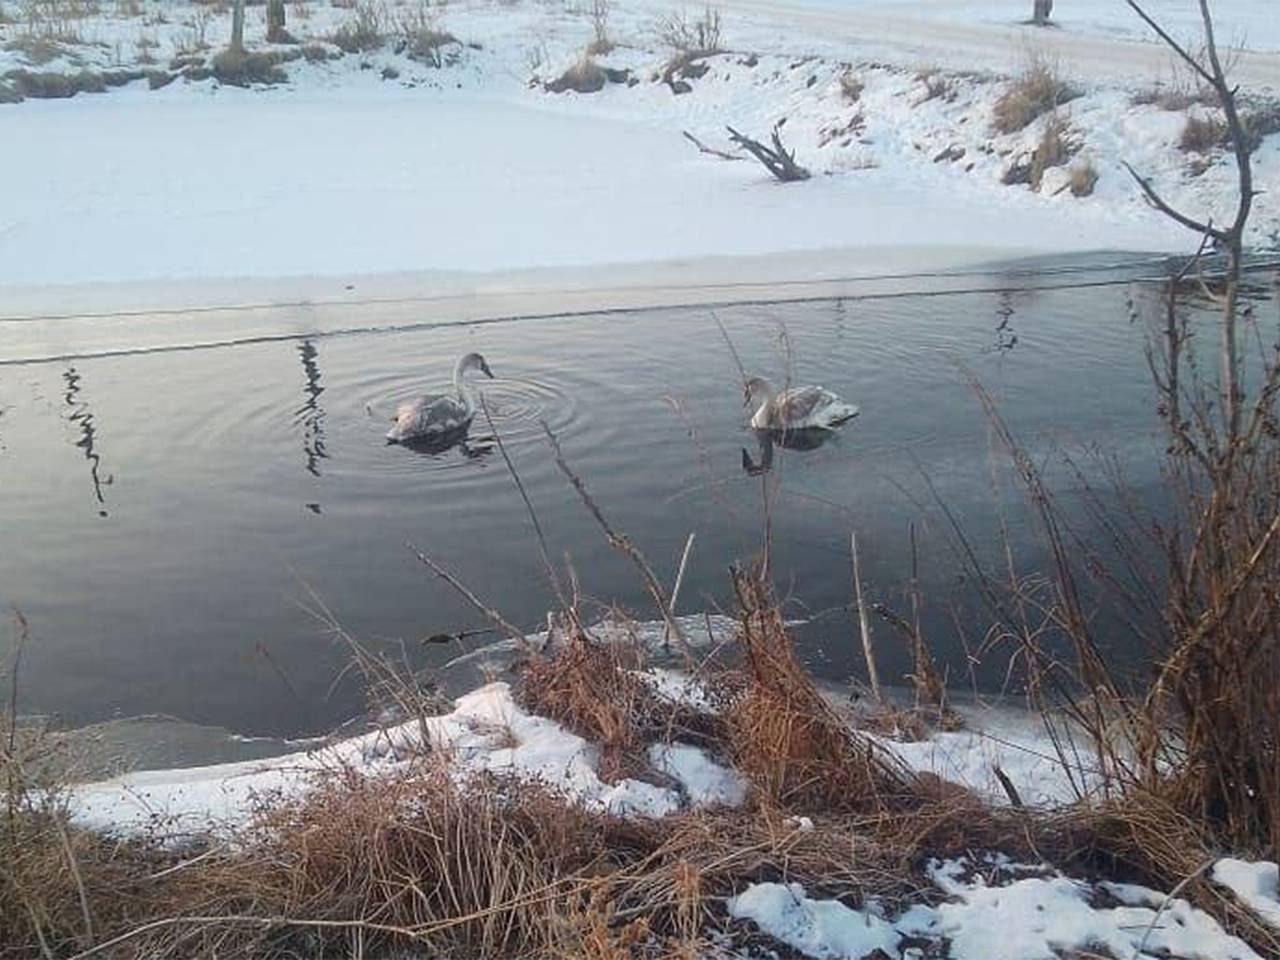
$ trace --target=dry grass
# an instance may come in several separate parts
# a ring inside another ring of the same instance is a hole
[[[248,86],[252,84],[275,84],[287,81],[287,73],[279,66],[284,58],[274,52],[240,51],[227,48],[215,55],[210,62],[213,76],[220,82],[235,86]]]
[[[444,67],[446,60],[445,48],[458,45],[459,41],[454,35],[438,26],[428,4],[424,1],[396,14],[394,23],[395,51],[434,68]]]
[[[571,91],[584,94],[597,92],[604,88],[608,80],[606,72],[589,54],[585,54],[582,58],[567,69],[557,78],[547,83],[545,89],[553,94]]]
[[[1178,148],[1183,151],[1203,154],[1223,146],[1227,135],[1227,127],[1223,120],[1213,115],[1192,115],[1187,117],[1178,139]]]
[[[1078,151],[1079,144],[1071,135],[1069,123],[1060,114],[1054,113],[1046,120],[1041,137],[1031,157],[1030,182],[1032,189],[1039,191],[1046,171],[1051,168],[1063,165]]]
[[[1008,86],[994,106],[993,127],[998,133],[1007,134],[1023,129],[1040,116],[1079,96],[1079,92],[1062,78],[1053,64],[1037,56],[1019,76],[1010,81]]]
[[[1084,197],[1092,195],[1099,177],[1098,172],[1091,161],[1086,160],[1075,164],[1069,170],[1070,178],[1069,182],[1071,193],[1077,197]]]
[[[955,93],[952,88],[950,79],[943,73],[936,69],[926,68],[917,72],[913,79],[919,86],[920,92],[913,100],[913,106],[917,106],[930,100],[939,99],[949,102],[955,99]]]
[[[571,629],[553,654],[530,658],[524,665],[517,693],[518,702],[531,711],[554,720],[601,747],[600,777],[611,782],[622,778],[648,775],[647,746],[679,740],[713,748],[723,741],[722,725],[715,716],[659,697],[637,673],[645,666],[647,651],[640,643],[600,642],[581,629]]]
[[[1196,105],[1211,107],[1217,105],[1217,98],[1212,88],[1206,86],[1192,87],[1180,84],[1169,85],[1157,84],[1133,93],[1131,103],[1137,106],[1151,105],[1170,112],[1180,112]]]
[[[865,86],[864,81],[850,70],[846,70],[840,76],[839,81],[841,93],[844,99],[852,104],[860,99]]]
[[[900,801],[912,782],[910,775],[889,753],[854,732],[824,699],[798,658],[780,611],[771,598],[768,585],[753,576],[738,573],[733,580],[741,611],[739,638],[744,665],[732,684],[739,689],[725,711],[733,762],[765,802],[796,811],[861,811],[886,808]]]
[[[379,0],[358,0],[354,4],[344,5],[353,12],[348,20],[338,27],[330,39],[334,44],[347,53],[367,53],[378,49],[384,44],[388,31],[386,6]]]

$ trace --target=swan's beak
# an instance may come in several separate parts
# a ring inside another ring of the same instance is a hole
[[[488,365],[487,362],[481,361],[481,371],[488,377],[492,379],[495,377]]]
[[[749,406],[752,398],[750,389],[744,387],[743,396],[743,406],[744,408]]]

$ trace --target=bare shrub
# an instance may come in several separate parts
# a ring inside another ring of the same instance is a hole
[[[387,32],[387,13],[385,5],[379,0],[357,0],[350,8],[353,12],[347,21],[340,25],[331,38],[331,42],[347,53],[366,53],[379,49],[385,41]]]
[[[609,0],[592,0],[590,11],[593,31],[593,38],[587,49],[588,54],[592,56],[604,56],[613,50],[614,44],[609,35],[608,24],[611,5]]]
[[[438,27],[427,3],[424,1],[398,15],[395,20],[396,52],[401,53],[412,59],[436,68],[443,67],[446,61],[445,48],[460,43],[453,34]]]
[[[1074,164],[1070,169],[1070,190],[1075,197],[1083,197],[1092,195],[1099,177],[1098,172],[1091,161],[1085,161]]]
[[[993,116],[993,127],[998,133],[1007,134],[1023,129],[1040,116],[1079,96],[1080,92],[1060,77],[1055,67],[1042,57],[1035,57],[1021,75],[1010,81],[1008,87],[995,104]]]
[[[691,18],[687,10],[680,9],[659,17],[656,29],[660,42],[678,52],[707,54],[721,51],[721,15],[718,9],[707,4],[699,15]]]
[[[1214,115],[1192,115],[1187,118],[1178,139],[1178,148],[1185,152],[1206,153],[1223,145],[1227,135],[1227,129],[1224,121]]]

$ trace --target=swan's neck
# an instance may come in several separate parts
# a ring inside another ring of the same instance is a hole
[[[455,366],[453,373],[453,384],[460,403],[469,411],[473,411],[475,407],[474,397],[464,377],[465,369],[463,364],[460,360]]]
[[[766,383],[758,384],[753,392],[755,398],[759,403],[757,410],[758,413],[766,413],[771,410],[775,399],[775,394],[771,385]]]

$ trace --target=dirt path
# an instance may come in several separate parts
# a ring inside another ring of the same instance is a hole
[[[1067,74],[1085,81],[1108,80],[1139,84],[1172,77],[1172,54],[1160,43],[1074,32],[1063,28],[1041,29],[1018,24],[966,23],[931,16],[912,16],[884,6],[854,6],[840,8],[795,0],[725,0],[726,11],[786,23],[790,29],[803,30],[830,40],[847,41],[853,49],[867,53],[889,46],[913,61],[956,68],[1011,71],[1037,50],[1059,61]],[[1247,87],[1280,93],[1280,52],[1241,51],[1235,54],[1234,79]],[[934,0],[930,8],[958,4],[956,0]]]

